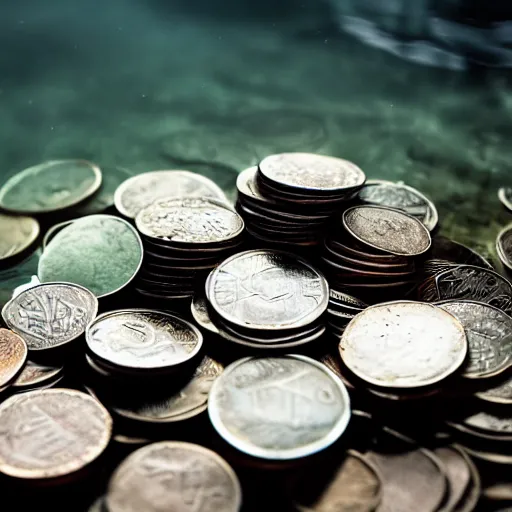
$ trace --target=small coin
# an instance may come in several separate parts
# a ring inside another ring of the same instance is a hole
[[[65,389],[50,389],[39,391],[32,391],[13,396],[0,404],[0,472],[13,477],[28,479],[45,479],[65,476],[78,471],[97,458],[104,450],[109,442],[112,430],[112,420],[105,408],[92,398],[81,392]]]
[[[36,285],[20,293],[5,305],[2,311],[2,317],[9,328],[23,336],[30,350],[36,351],[49,349],[64,345],[76,339],[85,332],[86,327],[96,316],[98,308],[98,302],[95,296],[87,289],[70,283],[56,283]]]
[[[356,206],[345,211],[343,215],[343,224],[348,233],[366,246],[398,256],[418,256],[425,253],[431,246],[430,234],[426,227],[416,218],[394,209],[376,206]]]
[[[27,357],[27,346],[24,340],[18,335],[7,329],[0,328],[0,387],[6,386],[9,382],[13,380],[23,367]]]
[[[173,315],[159,311],[140,309],[129,309],[105,313],[99,316],[86,329],[86,339],[89,349],[98,357],[115,366],[137,370],[147,370],[168,369],[190,360],[198,353],[202,345],[202,336],[199,330],[191,324]]]
[[[510,187],[501,187],[498,192],[498,196],[501,202],[508,210],[512,211],[512,188]]]
[[[430,385],[440,381],[455,372],[464,361],[467,351],[467,341],[463,326],[450,314],[434,306],[428,304],[403,301],[397,301],[370,307],[355,317],[346,328],[342,336],[339,347],[342,360],[353,373],[365,381],[378,386],[394,388],[411,388]]]
[[[0,207],[5,210],[17,213],[46,213],[58,211],[75,205],[89,197],[99,189],[102,181],[101,170],[93,163],[81,160],[53,160],[26,169],[15,175],[5,182],[0,191]]]
[[[480,392],[476,393],[477,397],[485,401],[494,403],[512,405],[512,376],[507,374],[504,379],[503,377],[498,383],[494,383],[493,385],[486,389]]]
[[[511,270],[512,270],[512,224],[502,230],[498,235],[496,245],[497,252],[500,259],[504,266]]]
[[[237,476],[229,465],[217,454],[201,446],[181,442],[166,441],[152,444],[139,449],[125,459],[117,469],[109,482],[106,501],[109,512],[160,512],[164,510],[186,512],[239,512],[241,505],[241,489]]]
[[[18,392],[24,390],[42,387],[56,379],[63,372],[63,367],[49,366],[42,365],[29,360],[27,360],[26,364],[21,372],[12,385],[13,390]]]
[[[39,223],[33,218],[25,216],[15,216],[0,213],[0,262],[7,259],[18,255],[25,251],[34,244],[39,235],[40,231]]]
[[[480,431],[483,435],[497,440],[512,441],[512,416],[504,411],[505,415],[499,415],[485,411],[481,411],[466,417],[463,421],[463,425],[474,431]]]
[[[346,429],[350,416],[350,402],[347,390],[339,378],[322,364],[305,356],[290,355],[278,357],[246,358],[232,363],[214,383],[209,397],[208,408],[210,419],[215,429],[227,442],[241,451],[252,456],[273,460],[289,460],[311,455],[326,448],[338,439]]]
[[[115,194],[115,206],[122,215],[129,218],[135,218],[140,211],[158,200],[163,198],[191,196],[198,197],[211,197],[223,201],[227,201],[225,194],[214,182],[203,176],[189,171],[177,170],[166,170],[164,171],[154,171],[137,175],[127,180],[119,186]]]

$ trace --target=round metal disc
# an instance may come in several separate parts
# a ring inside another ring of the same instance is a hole
[[[7,329],[0,328],[0,387],[5,386],[12,381],[24,366],[28,352],[26,343],[20,336]]]
[[[506,375],[504,379],[501,379],[499,383],[496,383],[490,387],[480,392],[476,393],[476,396],[481,399],[488,402],[502,404],[512,405],[512,376]]]
[[[12,389],[16,392],[31,389],[43,387],[57,379],[63,371],[63,367],[46,366],[27,360],[26,364],[12,385]]]
[[[22,216],[15,216],[0,213],[0,262],[7,259],[18,255],[25,251],[34,244],[38,237],[40,232],[40,227],[38,221],[32,217]]]
[[[497,252],[500,259],[504,266],[511,270],[512,270],[512,224],[502,230],[498,235],[496,245]]]

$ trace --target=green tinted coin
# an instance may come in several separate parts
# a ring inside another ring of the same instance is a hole
[[[40,229],[39,224],[36,219],[31,217],[0,214],[0,262],[18,255],[29,248],[36,240],[39,235]]]
[[[98,298],[116,292],[130,282],[140,268],[143,252],[141,240],[134,228],[124,220],[108,215],[92,215],[77,220],[57,233],[48,244],[39,262],[38,275],[42,283],[59,281],[78,284],[92,291]]]

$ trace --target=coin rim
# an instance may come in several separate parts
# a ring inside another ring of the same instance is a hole
[[[512,231],[512,222],[499,231],[496,240],[496,251],[501,262],[507,269],[512,270],[512,262],[506,255],[503,248],[503,238],[505,234]]]
[[[41,231],[40,224],[37,219],[31,216],[27,215],[14,215],[10,214],[6,211],[7,212],[0,212],[0,217],[9,217],[17,220],[22,222],[25,221],[31,221],[31,232],[29,237],[26,237],[24,242],[21,247],[16,250],[17,251],[4,257],[0,255],[0,263],[8,262],[11,258],[15,258],[21,254],[29,249],[36,241],[39,236]]]

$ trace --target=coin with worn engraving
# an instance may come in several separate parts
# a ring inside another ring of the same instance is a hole
[[[485,389],[476,393],[476,396],[481,399],[488,402],[502,404],[512,405],[512,376],[507,374],[497,382],[494,381],[492,385]]]
[[[501,202],[508,210],[512,211],[512,187],[501,187],[498,192],[498,196]]]
[[[490,377],[500,374],[512,366],[512,318],[501,310],[488,304],[471,301],[449,301],[437,304],[443,309],[447,311],[460,321],[465,330],[468,342],[468,350],[469,360],[463,369],[462,376],[470,378],[477,378]]]
[[[40,228],[38,221],[32,217],[22,216],[17,216],[0,213],[0,262],[21,254],[32,246],[39,236]]]
[[[505,228],[499,233],[497,238],[496,247],[497,253],[502,263],[507,269],[512,270],[512,224]]]
[[[66,476],[78,471],[96,459],[105,449],[110,439],[112,430],[112,420],[106,409],[96,400],[84,393],[67,389],[49,389],[40,391],[31,391],[10,397],[0,405],[0,472],[10,476],[25,479],[46,479]]]
[[[375,249],[399,256],[418,256],[425,253],[431,247],[431,238],[428,229],[416,218],[397,210],[385,207],[375,206],[356,206],[345,211],[343,215],[343,225],[347,232],[357,240],[365,245]]]
[[[215,312],[225,320],[238,326],[261,330],[274,330],[303,327],[319,318],[326,310],[329,298],[328,286],[324,277],[304,260],[289,253],[267,250],[253,250],[237,254],[224,261],[212,272],[207,288],[207,295]]]
[[[59,281],[75,283],[89,289],[99,298],[116,292],[128,284],[137,273],[142,263],[143,251],[141,239],[135,229],[124,220],[110,215],[92,215],[78,219],[58,232],[49,242],[39,261],[38,276],[41,282],[52,282]]]
[[[314,454],[328,447],[342,435],[348,424],[350,416],[350,401],[347,390],[339,378],[324,365],[308,357],[295,355],[277,357],[245,358],[232,363],[214,383],[209,396],[208,409],[211,422],[221,437],[237,449],[252,456],[273,460],[290,460]]]
[[[13,383],[12,386],[12,390],[18,392],[30,389],[43,387],[56,381],[63,372],[63,366],[48,366],[37,363],[27,359],[27,361],[21,372]]]
[[[7,329],[0,328],[0,387],[5,386],[12,381],[24,366],[28,354],[27,346],[23,338],[17,334]]]
[[[341,357],[347,367],[357,376],[365,381],[378,386],[397,388],[411,388],[430,385],[440,381],[452,374],[461,366],[465,359],[468,347],[464,328],[454,316],[430,304],[404,301],[397,301],[370,307],[359,314],[349,323],[342,336],[339,346]]]
[[[149,172],[137,175],[127,180],[117,188],[114,199],[117,210],[126,217],[135,218],[140,211],[156,201],[164,198],[192,196],[197,197],[211,197],[223,201],[227,201],[225,194],[213,181],[199,174],[182,170],[165,170]]]
[[[203,338],[199,330],[190,323],[175,316],[164,312],[145,309],[128,309],[104,313],[98,317],[86,328],[86,340],[89,348],[95,356],[115,366],[137,370],[147,370],[168,369],[190,360],[198,353],[202,345]]]
[[[32,213],[37,214],[53,212],[73,206],[88,198],[98,190],[102,181],[101,171],[95,164],[82,160],[52,160],[24,170],[18,173],[5,182],[0,189],[0,207],[7,211],[18,213]]]
[[[136,218],[136,225],[139,232],[146,236],[168,242],[191,243],[216,243],[228,241],[236,237],[242,233],[244,226],[243,219],[229,206],[221,201],[212,198],[190,197],[159,199],[139,212]]]
[[[84,333],[87,325],[97,316],[98,302],[95,296],[87,289],[70,283],[60,283],[56,282],[37,285],[22,292],[9,301],[2,310],[2,316],[8,327],[22,336],[25,340],[30,350],[36,351],[49,349],[63,345],[74,340]]]
[[[163,441],[140,448],[125,459],[114,473],[109,482],[106,498],[106,504],[109,512],[161,512],[165,510],[180,512],[239,512],[242,500],[241,489],[237,476],[230,466],[218,455],[212,451],[201,446],[183,442]]]

